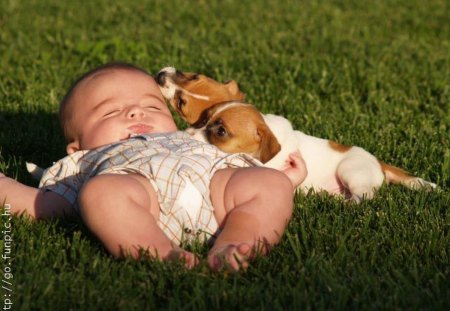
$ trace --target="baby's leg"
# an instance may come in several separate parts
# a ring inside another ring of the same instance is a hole
[[[101,175],[93,178],[82,188],[79,197],[81,215],[88,228],[97,236],[111,254],[117,257],[130,255],[134,258],[138,258],[142,250],[147,251],[150,256],[164,260],[184,260],[188,268],[194,266],[198,261],[194,254],[185,251],[170,241],[156,223],[159,216],[159,205],[156,193],[146,178],[139,175]]]
[[[293,188],[289,179],[281,172],[266,168],[253,168],[231,169],[220,170],[214,176],[210,184],[212,202],[215,210],[215,216],[222,230],[208,256],[208,263],[213,270],[217,270],[225,266],[233,271],[238,271],[241,267],[245,269],[248,265],[248,261],[258,253],[264,254],[274,245],[278,243],[292,214],[293,200]]]

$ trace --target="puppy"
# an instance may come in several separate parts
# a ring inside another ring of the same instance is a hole
[[[238,85],[234,80],[224,83],[218,82],[201,74],[177,72],[174,67],[166,67],[159,72],[155,77],[155,79],[159,85],[163,95],[169,102],[172,107],[188,124],[192,125],[198,120],[201,113],[214,104],[236,100],[243,100],[245,96],[239,89]]]
[[[181,72],[169,67],[163,69],[155,76],[164,96],[170,104],[192,127],[187,130],[194,138],[212,143],[222,150],[229,153],[244,152],[260,160],[265,166],[277,169],[283,169],[291,153],[300,150],[307,167],[308,175],[298,189],[306,192],[310,189],[342,195],[359,203],[364,199],[370,199],[383,182],[399,183],[411,188],[436,188],[435,184],[413,176],[401,169],[384,163],[362,148],[341,145],[335,142],[311,136],[293,129],[291,123],[283,117],[269,114],[263,115],[253,106],[242,101],[244,97],[234,81],[223,84],[202,75]]]

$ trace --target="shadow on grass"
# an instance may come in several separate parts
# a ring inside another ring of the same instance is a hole
[[[59,124],[56,113],[51,113],[42,111],[38,111],[34,113],[13,113],[9,112],[0,114],[0,168],[6,169],[6,174],[12,177],[18,178],[18,180],[27,184],[35,184],[27,172],[25,166],[25,161],[29,161],[37,164],[43,167],[48,167],[55,161],[65,156],[65,142]]]
[[[30,186],[37,187],[39,182],[33,179],[26,170],[25,163],[27,161],[35,163],[40,166],[44,167],[48,167],[55,161],[65,156],[65,142],[61,131],[56,113],[51,113],[43,111],[38,111],[34,113],[27,113],[23,112],[17,113],[0,113],[0,171],[11,177],[16,178],[18,181]],[[64,218],[54,221],[59,234],[69,237],[73,235],[75,231],[81,231],[84,236],[97,243],[96,239],[92,236],[82,223],[81,218]],[[16,220],[20,223],[28,221],[24,216]]]

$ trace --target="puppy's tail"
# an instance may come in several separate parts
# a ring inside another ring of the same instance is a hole
[[[26,166],[27,170],[32,176],[34,179],[39,180],[42,178],[44,171],[45,170],[41,168],[35,164],[30,162],[26,162]]]
[[[401,184],[411,189],[426,189],[431,190],[436,188],[438,186],[434,183],[430,182],[418,177],[414,176],[403,170],[399,168],[385,163],[381,161],[379,161],[383,172],[388,183]]]

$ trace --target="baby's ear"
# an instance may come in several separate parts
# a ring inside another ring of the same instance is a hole
[[[80,146],[78,141],[76,141],[69,143],[66,147],[66,151],[69,155],[75,152],[80,150]]]

